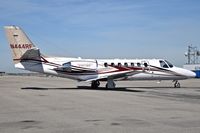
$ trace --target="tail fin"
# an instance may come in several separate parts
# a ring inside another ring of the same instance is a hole
[[[15,64],[24,59],[40,59],[40,53],[39,49],[35,47],[35,46],[23,31],[23,30],[16,26],[6,26],[4,27],[5,29],[6,35],[12,51],[13,60]]]

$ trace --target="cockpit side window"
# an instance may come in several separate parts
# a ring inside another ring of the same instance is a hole
[[[165,61],[171,69],[173,66],[169,61],[165,60]]]
[[[162,60],[158,61],[160,62],[160,66],[164,68],[169,68],[167,64]]]

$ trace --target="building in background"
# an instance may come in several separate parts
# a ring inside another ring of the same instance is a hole
[[[188,45],[188,49],[186,53],[185,52],[185,57],[187,57],[187,62],[184,66],[183,64],[183,68],[194,71],[196,73],[196,77],[199,78],[200,78],[200,62],[199,60],[200,52],[196,46],[194,46],[190,45],[189,47]]]
[[[0,76],[4,76],[6,73],[1,71],[0,72]]]

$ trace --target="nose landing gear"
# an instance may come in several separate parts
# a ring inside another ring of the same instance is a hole
[[[180,88],[181,87],[179,82],[176,80],[172,81],[174,82],[174,88]]]

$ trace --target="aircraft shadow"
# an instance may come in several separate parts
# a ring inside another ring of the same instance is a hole
[[[39,87],[25,87],[20,89],[25,90],[92,90],[105,91],[109,91],[118,92],[116,91],[120,92],[118,91],[123,92],[147,92],[149,90],[155,90],[170,89],[179,89],[181,88],[168,87],[170,86],[166,87],[154,87],[150,86],[146,87],[124,87],[108,88],[102,87],[96,88],[92,88],[89,86],[76,86],[78,87],[70,88],[55,88]],[[191,89],[198,89],[197,91],[200,91],[199,88],[200,89],[199,87],[181,87],[183,90],[183,88],[186,89],[190,88]]]
[[[106,91],[114,91],[129,92],[145,92],[144,90],[130,89],[127,88],[129,87],[124,87],[108,88],[102,87],[96,88],[92,88],[89,86],[76,86],[78,87],[70,88],[54,88],[38,87],[25,87],[20,89],[25,90],[91,90]]]

